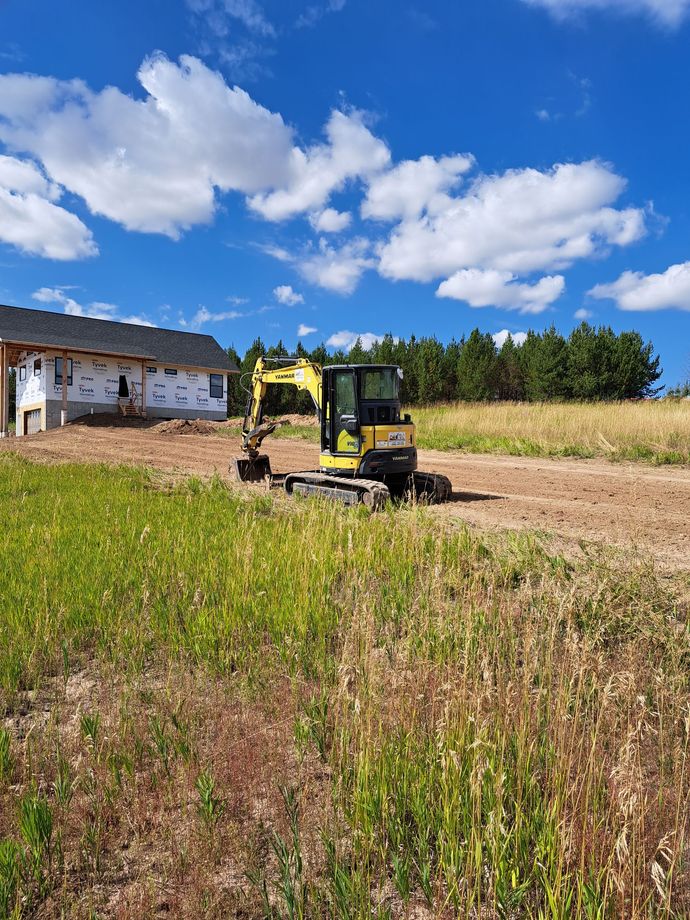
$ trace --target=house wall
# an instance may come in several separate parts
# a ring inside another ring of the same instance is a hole
[[[46,390],[47,372],[44,354],[34,352],[23,355],[17,366],[16,389],[16,436],[24,435],[24,412],[41,409],[41,429],[46,430]],[[34,364],[38,359],[41,363],[39,375],[34,373]]]
[[[153,363],[145,365],[147,417],[164,418],[202,418],[212,420],[223,420],[227,418],[227,376],[222,374],[223,398],[210,397],[210,372],[199,368]],[[142,383],[142,366],[140,361],[80,354],[72,356],[72,382],[67,388],[67,419],[71,420],[88,413],[117,412],[120,375],[126,377],[130,394],[136,389],[137,396],[141,397]],[[25,407],[37,408],[39,404],[43,409],[43,429],[61,425],[62,395],[62,383],[55,384],[55,358],[61,356],[61,352],[49,352],[44,355],[27,356],[22,363],[26,363],[27,369],[24,387],[20,386],[18,368],[17,395],[18,424],[17,433],[23,433],[23,419],[18,418]],[[42,360],[40,377],[33,378],[33,360],[40,356]]]

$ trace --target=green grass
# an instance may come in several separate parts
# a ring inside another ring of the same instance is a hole
[[[0,685],[6,713],[14,718],[43,693],[55,715],[4,744],[0,782],[0,902],[29,917],[51,898],[71,916],[88,916],[109,877],[122,886],[122,839],[136,861],[157,846],[156,870],[141,864],[140,917],[154,914],[147,895],[161,872],[192,916],[230,916],[235,908],[219,879],[229,872],[253,880],[243,902],[247,917],[396,918],[425,904],[435,917],[685,917],[690,895],[687,872],[689,642],[682,588],[658,579],[651,565],[590,546],[577,563],[549,553],[533,534],[480,537],[464,527],[442,526],[422,509],[394,509],[372,516],[364,510],[231,491],[219,481],[170,484],[142,468],[32,465],[6,454],[0,458],[0,494],[5,538],[0,542]],[[77,706],[64,688],[79,674],[108,674],[99,695]],[[246,747],[248,759],[227,772]],[[257,780],[260,756],[269,764]]]

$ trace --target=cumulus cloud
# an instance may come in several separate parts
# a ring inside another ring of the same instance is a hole
[[[312,334],[317,332],[319,330],[315,327],[312,327],[303,323],[298,326],[297,333],[298,337],[304,337]]]
[[[61,192],[58,186],[48,180],[31,161],[0,155],[0,241],[13,246],[25,253],[58,260],[78,259],[95,255],[98,251],[91,232],[77,216],[56,204]]]
[[[212,312],[202,305],[198,309],[191,320],[187,322],[181,317],[179,321],[181,326],[197,329],[210,322],[219,322],[238,319],[246,314],[236,311],[224,311]]]
[[[366,239],[357,238],[338,248],[331,247],[325,240],[320,239],[318,251],[301,259],[297,264],[299,271],[307,281],[337,293],[349,294],[354,291],[364,271],[376,267],[376,261],[370,256],[371,244]]]
[[[521,313],[537,314],[542,312],[562,294],[565,288],[564,276],[559,275],[542,277],[535,285],[518,283],[514,274],[506,271],[471,269],[464,269],[455,273],[448,279],[440,284],[436,292],[437,296],[465,301],[472,307],[484,307],[491,306],[517,310]]]
[[[342,188],[348,180],[372,175],[388,165],[391,154],[386,144],[374,136],[364,123],[361,113],[355,111],[348,114],[338,111],[333,111],[326,126],[327,143],[314,145],[306,150],[296,147],[292,148],[289,160],[289,178],[285,186],[268,193],[260,193],[248,199],[250,207],[268,220],[279,221],[307,211],[315,211],[322,207],[333,192]]]
[[[617,206],[627,183],[608,164],[595,160],[540,169],[526,168],[468,178],[476,163],[470,154],[422,157],[393,164],[387,143],[373,134],[360,111],[332,111],[325,127],[325,140],[308,146],[297,145],[294,131],[279,114],[271,112],[194,57],[184,56],[176,63],[157,53],[144,61],[137,75],[144,95],[138,99],[111,86],[95,93],[82,82],[27,75],[0,75],[0,139],[16,156],[0,159],[0,236],[27,251],[66,259],[96,252],[90,233],[77,217],[55,203],[65,190],[82,197],[91,211],[137,231],[162,233],[176,239],[185,229],[212,220],[223,192],[240,193],[253,213],[274,222],[305,214],[316,234],[342,233],[350,227],[352,215],[330,206],[331,195],[356,182],[364,189],[360,216],[375,226],[378,242],[356,235],[334,246],[322,237],[296,253],[271,243],[259,248],[278,259],[293,264],[307,281],[344,294],[352,293],[365,269],[375,269],[386,279],[439,283],[438,295],[462,299],[474,306],[492,305],[537,313],[555,300],[563,289],[562,271],[579,259],[604,255],[611,246],[627,246],[646,232],[643,210]],[[220,8],[259,35],[261,9],[255,2],[196,0],[199,12]]]
[[[215,189],[234,190],[248,194],[289,181],[293,134],[280,117],[254,102],[244,90],[228,87],[221,76],[193,57],[183,56],[178,65],[159,54],[145,60],[137,76],[147,95],[139,101],[111,86],[96,94],[78,81],[67,82],[28,75],[0,76],[0,139],[12,149],[25,151],[41,161],[50,179],[82,197],[92,211],[134,230],[164,233],[174,238],[189,226],[210,221],[216,208]]]
[[[346,330],[342,330],[330,336],[326,342],[327,346],[348,351],[359,341],[365,350],[370,349],[374,344],[379,343],[384,339],[384,335],[377,335],[370,332],[362,333],[356,333]]]
[[[557,18],[564,19],[591,10],[603,10],[621,14],[644,14],[663,25],[673,27],[679,26],[690,9],[690,0],[522,0],[530,5],[543,7],[553,14]]]
[[[370,181],[368,191],[361,208],[363,217],[384,220],[390,220],[417,217],[425,208],[435,212],[448,204],[447,192],[458,184],[461,176],[470,170],[474,163],[473,157],[465,154],[438,158],[424,156],[417,160],[402,162],[386,172],[378,175]]]
[[[288,285],[281,285],[274,288],[273,293],[276,300],[280,303],[285,305],[294,306],[294,305],[304,303],[304,297],[293,290],[292,286]]]
[[[647,275],[641,272],[625,271],[615,282],[597,285],[589,291],[589,295],[597,299],[613,299],[620,309],[628,311],[652,311],[666,309],[690,310],[690,261],[670,266],[665,272]]]
[[[527,332],[517,332],[513,333],[506,329],[504,329],[492,335],[495,344],[498,349],[502,348],[508,338],[511,338],[515,345],[520,346],[527,340]]]
[[[611,244],[625,245],[639,238],[644,233],[644,216],[641,210],[632,208],[617,210],[610,206],[622,194],[626,183],[605,164],[593,160],[579,164],[559,164],[544,172],[534,169],[510,170],[499,176],[481,176],[464,196],[449,198],[444,207],[400,224],[380,251],[380,271],[387,278],[428,281],[471,267],[518,273],[567,268],[574,260],[595,255]]]
[[[590,319],[593,315],[592,311],[585,308],[580,308],[574,312],[574,318],[583,321]]]
[[[333,208],[326,208],[309,216],[309,221],[312,227],[316,232],[323,233],[336,233],[344,230],[351,224],[351,214],[348,212],[339,212]]]
[[[156,325],[140,315],[121,316],[118,306],[106,302],[94,301],[85,306],[83,306],[65,292],[70,288],[62,287],[41,287],[32,294],[32,298],[40,303],[61,305],[64,313],[74,316],[113,321],[143,326],[152,327]]]

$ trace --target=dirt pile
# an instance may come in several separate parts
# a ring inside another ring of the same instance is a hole
[[[303,427],[318,427],[319,423],[318,419],[313,415],[287,414],[289,415],[276,416],[275,420],[280,421],[285,425],[289,425]],[[264,419],[264,421],[268,421],[268,419]]]
[[[207,435],[214,434],[218,426],[209,421],[201,419],[175,419],[156,424],[152,429],[156,434],[177,435]]]

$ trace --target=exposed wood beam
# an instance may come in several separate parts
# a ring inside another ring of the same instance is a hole
[[[63,350],[62,357],[62,391],[61,422],[61,426],[65,425],[67,421],[68,395],[68,353]]]
[[[9,422],[9,403],[8,366],[8,349],[6,345],[2,345],[0,351],[0,438],[4,438],[8,436]]]
[[[146,362],[142,360],[141,365],[141,407],[142,415],[145,419],[147,417],[146,404]]]

